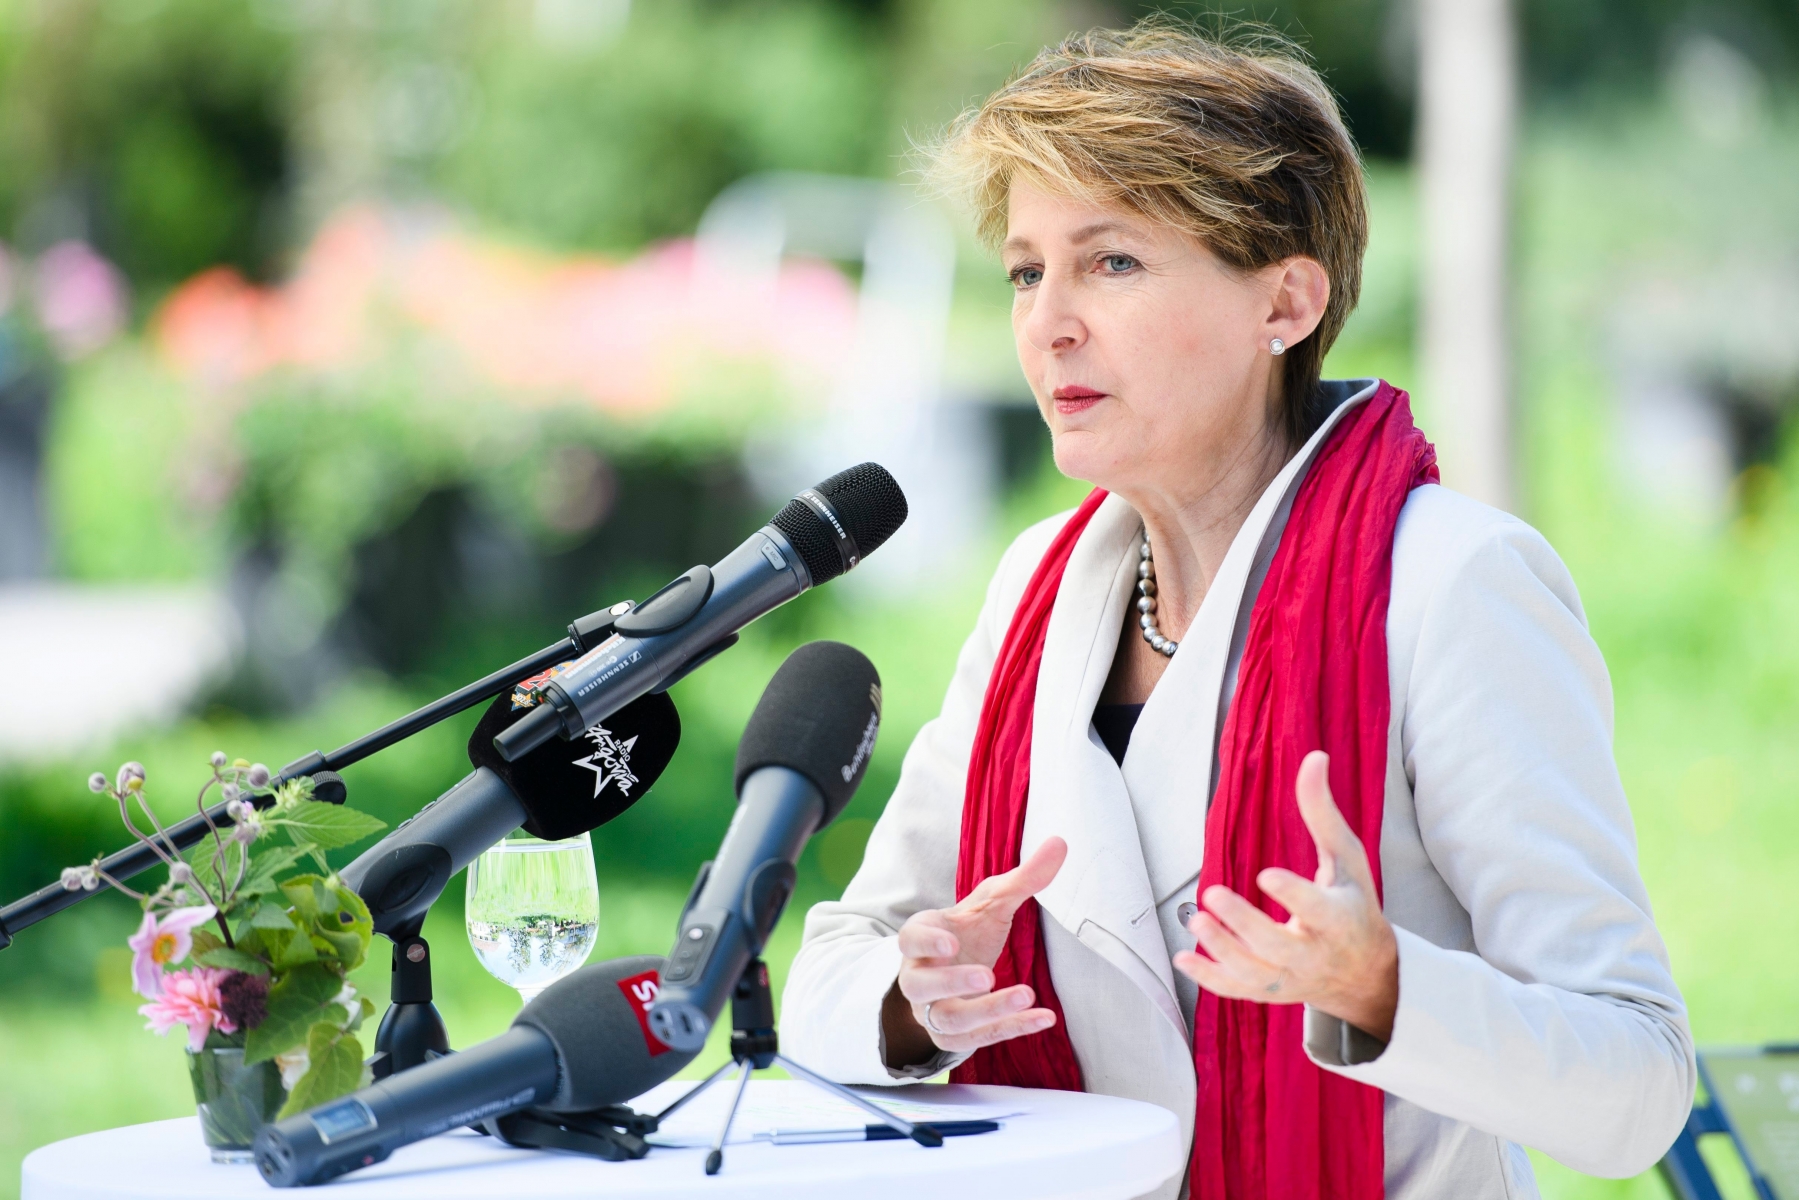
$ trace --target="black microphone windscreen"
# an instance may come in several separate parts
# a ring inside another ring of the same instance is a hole
[[[862,559],[883,545],[908,517],[908,505],[902,490],[889,472],[874,462],[865,462],[835,474],[812,488],[834,508]],[[769,522],[787,538],[807,568],[815,587],[837,577],[846,570],[835,534],[823,518],[803,500],[796,497]]]
[[[680,738],[680,720],[673,702],[665,693],[641,696],[574,739],[553,738],[516,760],[507,763],[494,748],[493,737],[536,709],[516,704],[515,693],[506,693],[492,703],[471,736],[467,751],[475,767],[488,767],[508,785],[527,812],[524,830],[544,840],[559,840],[591,830],[619,816],[649,790],[672,759]]]
[[[626,1101],[671,1078],[699,1053],[669,1048],[651,1033],[647,1014],[658,993],[665,960],[659,956],[634,956],[586,966],[546,989],[520,1012],[513,1025],[533,1027],[552,1039],[563,1071],[555,1098],[539,1106],[554,1112],[580,1112]]]
[[[805,644],[792,652],[772,678],[752,714],[739,744],[734,773],[735,786],[740,792],[747,777],[762,766],[785,766],[807,777],[825,798],[826,811],[819,828],[830,822],[850,800],[866,772],[878,733],[881,707],[880,677],[874,666],[860,651],[842,643],[822,641]]]

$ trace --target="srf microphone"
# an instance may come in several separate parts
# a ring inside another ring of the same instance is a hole
[[[578,1113],[624,1102],[673,1077],[695,1054],[660,1043],[650,1032],[644,1013],[656,994],[661,957],[639,956],[586,966],[548,989],[524,1008],[506,1033],[459,1053],[434,1060],[309,1111],[265,1127],[255,1138],[253,1149],[258,1170],[272,1187],[310,1186],[388,1158],[395,1149],[455,1128],[533,1107],[553,1113]]]
[[[796,649],[777,671],[754,710],[739,746],[734,775],[740,802],[715,861],[703,869],[663,976],[661,994],[649,1012],[650,1030],[658,1039],[684,1052],[697,1053],[752,956],[759,955],[794,888],[796,861],[808,838],[841,813],[863,779],[877,738],[881,705],[879,676],[871,662],[856,649],[836,642],[814,642]]]
[[[670,762],[680,739],[680,720],[667,694],[644,695],[568,742],[555,740],[509,764],[493,751],[494,737],[535,710],[528,694],[514,693],[496,697],[470,737],[468,754],[476,769],[450,790],[404,822],[343,870],[340,877],[368,904],[376,931],[390,936],[421,918],[456,873],[519,826],[544,840],[558,840],[589,831],[617,817],[647,792]]]
[[[907,502],[898,485],[885,469],[871,462],[845,470],[798,494],[767,524],[715,566],[696,566],[614,622],[614,634],[541,688],[547,703],[494,740],[500,756],[511,762],[555,735],[570,739],[640,695],[664,689],[733,642],[743,626],[804,591],[843,574],[884,543],[907,519]]]

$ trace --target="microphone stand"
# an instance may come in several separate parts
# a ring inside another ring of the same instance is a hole
[[[629,600],[581,617],[568,626],[568,637],[466,686],[329,753],[315,751],[289,764],[270,778],[270,789],[302,776],[312,776],[317,800],[342,804],[347,796],[340,770],[498,694],[531,675],[586,652],[611,634],[613,623],[633,606]],[[0,951],[9,946],[17,933],[94,893],[68,889],[56,882],[0,908]],[[161,832],[156,839],[176,854],[204,840],[213,827],[226,828],[235,824],[222,802],[203,815],[193,815]],[[155,850],[140,844],[107,856],[97,865],[114,879],[126,880],[161,863]],[[260,808],[273,803],[266,795],[255,799]]]
[[[731,1059],[672,1104],[651,1116],[617,1105],[575,1114],[528,1109],[482,1123],[506,1143],[519,1147],[569,1150],[612,1162],[643,1158],[651,1147],[644,1138],[658,1131],[662,1122],[724,1076],[734,1065],[740,1068],[737,1088],[721,1130],[705,1161],[705,1174],[716,1175],[723,1165],[723,1148],[752,1072],[778,1065],[800,1079],[858,1107],[907,1138],[927,1147],[941,1147],[944,1137],[931,1125],[906,1121],[846,1087],[824,1077],[780,1053],[768,969],[759,955],[750,959],[732,993]]]
[[[433,1000],[430,948],[422,935],[423,913],[415,921],[393,931],[391,935],[393,950],[390,1003],[377,1029],[373,1054],[368,1062],[376,1081],[450,1053],[447,1031]]]

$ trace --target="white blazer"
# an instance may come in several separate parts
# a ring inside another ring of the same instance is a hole
[[[1400,997],[1388,1044],[1308,1009],[1304,1049],[1321,1067],[1384,1089],[1387,1196],[1501,1198],[1538,1195],[1524,1144],[1591,1175],[1626,1176],[1649,1169],[1671,1143],[1689,1111],[1696,1071],[1685,1011],[1637,869],[1633,823],[1613,758],[1610,681],[1568,572],[1544,539],[1523,522],[1436,485],[1413,491],[1396,526],[1387,632],[1392,716],[1380,851],[1386,913],[1398,933]],[[1088,1090],[1163,1104],[1191,1134],[1195,1090],[1190,1028],[1197,987],[1171,968],[1172,952],[1193,945],[1180,914],[1195,898],[1207,804],[1217,781],[1216,750],[1253,604],[1306,468],[1336,420],[1375,391],[1373,382],[1336,383],[1339,407],[1259,499],[1137,723],[1121,770],[1090,728],[1133,593],[1141,520],[1115,495],[1103,503],[1075,547],[1050,618],[1034,710],[1030,795],[1022,852],[1057,834],[1070,846],[1065,866],[1039,898],[1052,977]],[[921,729],[844,898],[812,908],[783,998],[784,1046],[798,1061],[848,1083],[891,1084],[929,1076],[961,1060],[946,1054],[912,1071],[884,1065],[879,1013],[900,966],[895,933],[913,912],[952,905],[967,761],[990,670],[1028,579],[1067,513],[1023,532],[1001,560],[938,717]],[[1184,1171],[1153,1194],[1182,1195]]]

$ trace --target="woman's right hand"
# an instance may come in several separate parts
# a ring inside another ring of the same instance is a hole
[[[1014,870],[984,879],[968,896],[951,908],[916,912],[901,929],[897,939],[904,961],[882,1009],[887,1065],[898,1068],[927,1062],[938,1050],[960,1053],[1046,1029],[1056,1021],[1053,1011],[1034,1007],[1034,989],[1023,983],[995,991],[993,967],[1006,943],[1017,908],[1052,882],[1067,856],[1065,841],[1051,837]]]

